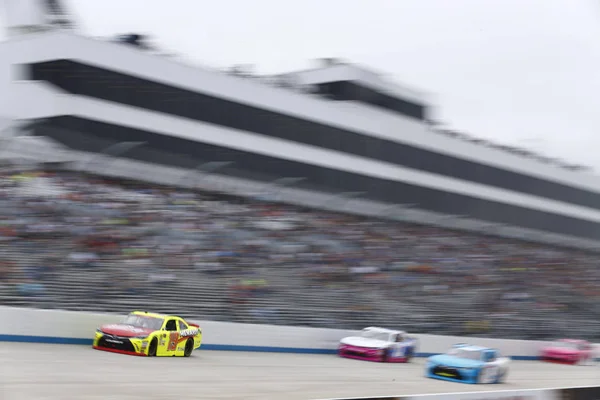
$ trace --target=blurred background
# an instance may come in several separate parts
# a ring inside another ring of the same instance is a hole
[[[553,108],[569,102],[565,94],[552,106],[531,96],[524,105],[516,80],[505,94],[502,111],[484,118],[496,105],[473,93],[458,107],[436,112],[432,96],[396,84],[392,78],[354,62],[299,52],[318,61],[300,73],[259,73],[246,65],[223,68],[198,67],[192,79],[189,66],[146,33],[128,33],[120,21],[134,18],[124,11],[112,24],[91,20],[83,2],[6,2],[6,41],[0,45],[0,59],[16,73],[2,81],[0,164],[0,304],[40,308],[125,313],[138,309],[178,314],[188,318],[267,324],[359,329],[374,325],[421,333],[525,339],[572,337],[600,340],[600,271],[598,257],[600,192],[592,133],[597,121],[585,118],[588,102],[581,110],[582,120],[572,121],[573,109],[560,113]],[[553,93],[566,78],[565,93],[594,91],[566,79],[572,75],[531,65],[524,79],[537,82],[534,92]],[[582,2],[566,16],[551,8],[560,2],[544,1],[539,25],[583,42],[583,30],[576,35],[548,21],[560,15],[574,23],[587,10]],[[454,53],[434,64],[422,57],[432,76],[459,58],[475,69],[490,64],[472,52]],[[370,59],[379,68],[394,70],[403,58],[375,49],[376,56],[359,55],[368,44],[355,47],[354,60]],[[374,2],[373,10],[406,13],[418,3],[442,4],[432,1]],[[474,6],[473,15],[461,8],[462,17],[477,18],[473,30],[485,33],[483,10]],[[87,14],[93,34],[113,35],[101,38],[82,35],[75,19]],[[511,30],[515,10],[501,15],[503,33]],[[456,124],[489,130],[475,134],[448,127]],[[474,86],[485,89],[471,72],[462,72]],[[577,47],[554,40],[551,50]],[[530,35],[514,27],[514,42]],[[187,34],[180,45],[187,48],[197,41]],[[161,10],[157,2],[144,1],[146,9]],[[515,114],[510,126],[492,122],[506,119]],[[596,49],[579,51],[595,60]],[[435,92],[439,82],[430,83],[424,88]],[[575,56],[559,60],[580,65]],[[443,46],[439,33],[430,42]],[[396,52],[411,55],[400,43]],[[278,69],[283,55],[269,66]],[[454,115],[453,124],[439,122]],[[565,130],[566,119],[577,124]],[[464,104],[479,104],[465,112]]]
[[[238,197],[217,191],[192,190],[137,181],[45,169],[35,166],[5,166],[2,171],[0,301],[6,305],[124,313],[141,308],[211,320],[359,329],[372,324],[418,332],[537,339],[571,335],[598,338],[599,270],[595,254],[441,228],[292,206],[255,197]]]

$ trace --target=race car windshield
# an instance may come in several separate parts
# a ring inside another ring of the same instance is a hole
[[[387,341],[389,340],[389,334],[387,333],[374,331],[366,330],[364,331],[363,331],[361,336],[364,338],[372,339],[376,340]]]
[[[552,347],[567,349],[577,349],[577,345],[578,344],[569,342],[561,341],[557,341],[552,344]]]
[[[156,330],[160,330],[163,323],[163,319],[159,318],[145,316],[135,315],[129,315],[123,320],[122,324],[136,327],[146,329]]]
[[[479,351],[468,350],[462,349],[452,349],[447,353],[450,355],[460,358],[464,358],[479,361],[481,360],[481,352]]]

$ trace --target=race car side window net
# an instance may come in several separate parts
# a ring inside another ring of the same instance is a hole
[[[169,320],[164,328],[168,331],[177,331],[177,327],[176,320]]]

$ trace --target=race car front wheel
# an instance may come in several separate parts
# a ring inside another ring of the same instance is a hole
[[[185,348],[184,351],[184,357],[188,357],[191,356],[193,349],[194,342],[193,339],[188,339],[186,342]]]
[[[497,383],[505,383],[508,373],[508,369],[503,369],[500,376],[498,379]]]
[[[151,357],[152,357],[156,356],[157,348],[157,340],[155,337],[151,342],[148,351],[148,356]]]

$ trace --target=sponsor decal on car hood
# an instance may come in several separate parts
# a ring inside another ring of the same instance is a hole
[[[129,325],[115,324],[108,325],[104,325],[99,329],[103,332],[107,334],[124,337],[132,337],[139,336],[148,335],[154,331],[151,329],[146,329]]]
[[[359,337],[346,337],[341,340],[341,344],[359,347],[370,348],[381,348],[386,347],[389,343],[385,341],[374,339]]]

